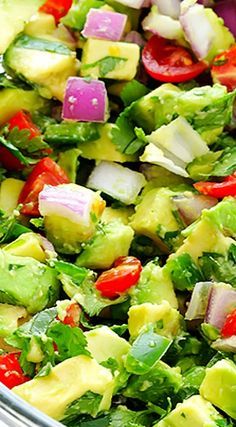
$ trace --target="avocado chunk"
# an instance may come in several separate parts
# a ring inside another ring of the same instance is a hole
[[[163,252],[168,253],[174,243],[175,239],[183,227],[176,214],[176,210],[172,198],[176,193],[167,188],[156,188],[149,191],[145,194],[140,203],[136,206],[134,215],[131,219],[130,225],[137,234],[146,236],[152,239],[160,248]]]
[[[120,220],[123,224],[128,225],[129,223],[129,219],[134,212],[133,208],[131,207],[122,207],[118,208],[106,207],[102,215],[101,220],[106,223],[108,223],[115,220]]]
[[[98,364],[96,360],[87,356],[80,355],[66,360],[54,367],[46,377],[39,377],[19,386],[13,388],[13,392],[24,399],[33,406],[55,419],[60,420],[62,419],[67,409],[72,403],[80,398],[89,391],[101,395],[102,399],[100,404],[99,411],[110,409],[111,400],[113,389],[113,378],[110,370]]]
[[[29,257],[22,257],[11,255],[1,249],[0,254],[0,302],[18,305],[25,307],[29,313],[35,313],[46,307],[54,304],[58,298],[59,284],[56,271],[34,259]]]
[[[154,427],[216,427],[220,425],[220,421],[222,424],[224,420],[223,418],[210,403],[205,400],[199,395],[195,395],[186,400],[182,403],[179,403],[175,409],[168,415],[164,419],[157,423]]]
[[[0,192],[0,209],[2,209],[7,215],[11,215],[18,205],[18,201],[20,193],[25,183],[24,181],[18,179],[12,178],[7,178],[1,183]]]
[[[177,308],[178,304],[176,296],[174,290],[173,285],[168,272],[165,267],[162,268],[152,261],[150,262],[143,268],[140,279],[137,285],[129,292],[131,297],[131,305],[146,303],[160,304],[164,301],[168,301],[173,308]]]
[[[4,64],[9,71],[37,87],[42,96],[49,99],[53,97],[63,101],[66,83],[68,78],[77,74],[77,63],[75,51],[73,52],[61,42],[28,36],[27,34],[22,34],[13,42],[4,54]]]
[[[163,335],[169,338],[172,338],[178,334],[181,330],[180,321],[181,318],[179,313],[176,309],[171,307],[168,301],[164,301],[160,304],[145,303],[138,305],[134,305],[130,307],[128,314],[129,317],[128,324],[129,331],[132,339],[137,337],[141,331],[143,327],[152,322],[155,326],[155,330],[158,334]]]
[[[134,234],[132,229],[129,225],[124,225],[121,221],[117,219],[101,226],[97,231],[91,241],[85,244],[83,252],[77,257],[76,264],[79,266],[94,269],[109,269],[117,258],[128,255],[129,250]]]
[[[41,245],[41,236],[34,233],[28,232],[30,233],[25,233],[21,235],[14,241],[3,247],[3,250],[11,255],[27,257],[31,257],[43,263],[46,259],[46,255]]]
[[[230,360],[224,359],[219,361],[214,365],[210,368],[206,368],[206,375],[201,385],[200,390],[200,395],[231,417],[236,420],[236,404],[235,406],[236,398],[236,366],[234,362]]]
[[[20,319],[23,319],[27,317],[27,312],[25,308],[23,307],[0,303],[0,338],[4,338],[10,335],[19,325],[18,323]]]

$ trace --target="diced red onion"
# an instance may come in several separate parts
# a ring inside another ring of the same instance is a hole
[[[204,7],[198,4],[195,4],[187,9],[184,13],[180,15],[180,22],[183,28],[185,35],[198,59],[201,60],[205,58],[208,54],[211,48],[215,35],[214,30],[206,17]]]
[[[67,82],[63,105],[62,118],[70,120],[88,122],[105,122],[106,118],[107,104],[107,94],[105,84],[103,81],[97,80],[92,80],[76,77],[70,77]]]
[[[208,300],[210,295],[213,284],[212,282],[200,282],[195,285],[187,311],[185,315],[186,320],[204,319],[206,312],[208,304]]]
[[[40,236],[40,240],[41,246],[45,252],[46,258],[56,258],[57,256],[57,254],[53,245],[48,239],[41,235],[38,236]]]
[[[136,31],[130,31],[124,38],[124,40],[125,42],[134,43],[140,46],[140,47],[144,47],[146,43],[146,42],[140,34]]]
[[[122,4],[131,8],[138,9],[140,9],[142,7],[144,0],[115,0],[119,3]]]
[[[74,184],[64,184],[53,187],[46,185],[39,195],[39,211],[42,216],[48,216],[55,215],[63,217],[73,222],[88,226],[91,220],[91,214],[97,197],[97,194],[87,188]]]
[[[183,34],[183,31],[179,21],[175,20],[169,16],[159,14],[159,11],[153,8],[150,12],[145,18],[142,23],[142,28],[143,26],[144,31],[149,31],[160,36],[161,37],[172,40],[176,39],[180,39]]]
[[[94,38],[110,40],[115,41],[119,41],[121,38],[124,31],[127,20],[127,15],[119,13],[104,10],[100,9],[95,9],[91,8],[87,16],[86,22],[83,30],[82,35],[86,38],[92,37]]]
[[[129,205],[134,203],[138,195],[145,184],[145,178],[141,173],[130,170],[130,169],[115,163],[106,161],[102,161],[95,167],[90,176],[87,184],[90,188],[101,191],[109,195],[115,199],[120,201],[125,204]]]
[[[232,337],[224,339],[217,339],[212,345],[213,348],[219,351],[225,352],[229,352],[236,353],[236,335],[232,336]]]
[[[178,19],[180,14],[180,5],[181,1],[179,0],[152,0],[152,4],[158,6],[158,9],[161,14],[166,15],[174,19]]]
[[[204,5],[206,7],[210,7],[214,6],[215,2],[214,0],[198,0],[198,3]]]
[[[152,0],[144,0],[143,4],[142,5],[143,8],[149,8],[151,6],[152,2]]]
[[[211,197],[202,195],[194,194],[190,192],[186,192],[186,193],[178,195],[173,197],[173,201],[176,208],[183,221],[187,225],[189,225],[199,218],[201,214],[204,209],[209,209],[214,206],[218,203],[218,199]]]
[[[223,19],[225,24],[234,35],[236,38],[236,1],[234,0],[223,0],[221,1],[216,3],[214,10],[217,14],[217,15]]]
[[[211,292],[208,304],[207,311],[205,319],[205,322],[210,324],[215,327],[219,329],[223,327],[227,314],[233,311],[236,307],[236,291],[229,285],[219,283],[213,285]]]

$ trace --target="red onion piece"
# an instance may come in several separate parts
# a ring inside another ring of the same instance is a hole
[[[106,118],[107,100],[107,94],[105,84],[103,81],[97,80],[89,80],[77,77],[70,77],[67,82],[63,105],[62,118],[70,120],[88,122],[105,122]]]
[[[234,35],[236,38],[236,1],[234,0],[223,0],[221,1],[216,3],[214,10],[217,14],[217,15],[223,19],[225,24]]]
[[[210,295],[213,284],[212,282],[200,282],[195,285],[187,311],[185,315],[186,320],[204,319],[206,312],[208,304],[208,300]]]
[[[131,31],[125,36],[124,41],[130,43],[134,43],[140,46],[140,47],[144,47],[146,43],[146,42],[140,34],[136,31]]]
[[[120,40],[124,31],[127,20],[127,15],[119,13],[107,11],[99,9],[95,9],[91,8],[88,14],[85,25],[82,34],[85,38],[94,37],[94,38],[118,41]]]
[[[190,192],[186,192],[185,194],[174,196],[172,199],[176,208],[184,223],[188,226],[199,218],[201,214],[204,209],[210,209],[218,203],[218,200],[215,198],[207,196],[194,194]]]
[[[236,353],[236,337],[235,335],[231,337],[224,339],[217,339],[212,345],[213,348],[219,351]]]
[[[53,245],[48,239],[41,235],[38,236],[40,236],[40,240],[41,246],[45,252],[46,258],[56,258],[57,256],[57,254]]]
[[[151,7],[152,3],[152,0],[144,0],[143,4],[142,5],[143,8],[147,8]]]
[[[152,0],[152,4],[155,5],[157,5],[159,13],[166,15],[174,19],[178,19],[180,14],[180,5],[181,1],[179,0]]]
[[[236,307],[236,291],[229,285],[222,283],[216,283],[212,288],[208,304],[205,320],[205,322],[210,324],[219,329],[223,327],[227,314],[233,311]]]

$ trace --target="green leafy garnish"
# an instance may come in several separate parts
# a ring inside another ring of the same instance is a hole
[[[99,68],[99,74],[101,78],[105,78],[107,74],[112,71],[119,65],[127,61],[127,58],[118,57],[112,56],[107,56],[103,58],[90,64],[85,64],[81,66],[82,70],[85,70],[97,67]]]

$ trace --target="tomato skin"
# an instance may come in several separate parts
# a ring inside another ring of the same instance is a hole
[[[224,178],[223,182],[199,182],[194,184],[195,189],[196,189],[202,194],[218,198],[223,198],[228,196],[232,196],[235,197],[236,195],[236,178],[235,174],[233,174]]]
[[[63,323],[72,327],[78,327],[79,325],[80,317],[81,313],[81,309],[78,303],[73,303],[67,307],[66,311],[66,315],[63,320]]]
[[[20,130],[24,130],[25,129],[29,130],[30,134],[29,139],[31,139],[40,135],[41,135],[41,133],[39,129],[32,121],[30,115],[22,110],[21,110],[12,117],[8,122],[8,127],[10,131],[16,127]]]
[[[147,43],[142,52],[142,60],[147,73],[153,78],[162,82],[179,83],[193,79],[207,69],[207,64],[202,61],[194,62],[188,50],[179,46],[175,46],[168,41],[154,34]]]
[[[218,55],[214,58],[212,67],[211,68],[211,73],[214,83],[219,83],[226,86],[229,91],[233,91],[236,87],[236,44],[228,50]]]
[[[0,382],[1,382],[10,389],[14,387],[24,383],[32,379],[26,376],[25,376],[19,362],[19,353],[8,353],[10,354],[6,354],[0,355]]]
[[[56,23],[58,23],[62,17],[66,15],[71,7],[72,5],[73,0],[46,0],[46,1],[39,9],[39,11],[45,13],[53,15],[55,19]]]
[[[25,166],[5,147],[6,146],[0,145],[0,161],[2,165],[6,170],[11,171],[19,171],[23,169],[24,169]]]
[[[69,179],[63,169],[55,162],[51,159],[49,157],[45,157],[38,162],[32,171],[27,180],[20,194],[18,202],[23,205],[21,212],[22,214],[32,216],[39,216],[38,203],[38,196],[41,191],[45,185],[50,185],[55,186],[61,184],[65,184],[70,182]]]
[[[108,298],[112,299],[117,297],[121,294],[125,292],[131,287],[135,285],[138,282],[142,268],[141,263],[137,258],[129,256],[125,257],[121,257],[116,260],[114,264],[114,267],[102,273],[99,277],[95,284],[97,290],[101,292],[102,296]]]
[[[221,331],[221,336],[225,338],[228,338],[232,336],[236,335],[236,308],[234,311],[227,315],[226,319]]]

